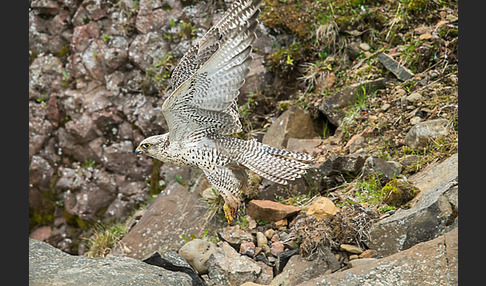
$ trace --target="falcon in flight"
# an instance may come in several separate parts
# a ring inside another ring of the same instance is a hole
[[[312,157],[306,154],[277,149],[261,143],[254,139],[247,141],[227,136],[242,131],[242,126],[238,115],[237,98],[245,77],[249,71],[249,65],[252,58],[250,54],[255,36],[254,30],[256,26],[260,0],[235,0],[218,23],[209,30],[182,58],[172,73],[167,98],[161,108],[170,132],[145,138],[134,151],[138,154],[143,154],[167,163],[201,168],[211,186],[225,199],[223,209],[229,224],[236,218],[238,209],[241,203],[241,191],[247,187],[248,179],[247,169],[271,181],[282,184],[300,177],[309,166],[305,161],[311,161]]]

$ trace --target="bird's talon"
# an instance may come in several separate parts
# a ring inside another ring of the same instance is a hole
[[[226,218],[228,222],[228,225],[231,225],[234,220],[235,220],[237,216],[237,212],[238,208],[232,208],[229,204],[225,203],[223,206],[224,213]]]

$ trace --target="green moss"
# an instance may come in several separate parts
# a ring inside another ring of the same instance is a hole
[[[29,67],[31,63],[38,57],[39,53],[36,51],[29,50]]]
[[[406,4],[407,10],[410,11],[414,12],[419,11],[424,11],[426,8],[429,2],[429,0],[403,0],[404,4]]]
[[[269,56],[269,63],[268,70],[276,72],[283,72],[283,73],[291,71],[297,66],[297,62],[301,61],[304,56],[304,49],[300,43],[295,42],[287,47],[278,48],[273,54]]]
[[[162,162],[158,160],[154,160],[153,162],[153,166],[152,173],[149,179],[148,180],[150,187],[150,193],[153,197],[157,195],[163,190],[165,186],[161,186],[159,182],[160,182],[161,178],[160,177],[160,168],[162,164]]]
[[[179,29],[178,36],[181,38],[190,38],[195,39],[197,35],[197,28],[195,25],[183,21],[180,25],[180,31]]]
[[[72,214],[68,213],[65,209],[63,212],[63,216],[66,221],[69,225],[74,226],[83,230],[88,230],[92,227],[92,223],[89,222],[80,218],[79,216]]]
[[[395,207],[399,207],[404,205],[414,198],[419,192],[419,190],[407,181],[399,179],[394,179],[389,182],[380,190],[383,195],[383,202],[388,205]]]
[[[53,175],[50,182],[48,190],[44,190],[40,191],[40,202],[37,206],[33,208],[29,208],[29,231],[38,226],[45,225],[49,225],[53,223],[54,219],[54,214],[59,201],[57,196],[57,192],[54,190],[53,186],[59,176]]]
[[[69,55],[70,55],[69,45],[67,44],[65,45],[63,45],[57,54],[57,56],[63,63],[67,63]]]

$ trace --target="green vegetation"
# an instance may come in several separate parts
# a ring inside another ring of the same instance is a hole
[[[158,90],[163,91],[167,87],[172,70],[175,66],[176,62],[173,56],[169,54],[165,54],[163,58],[156,61],[151,65],[151,67],[146,70],[146,81],[153,83]]]
[[[87,242],[88,251],[84,254],[89,257],[105,257],[109,254],[111,250],[125,234],[128,230],[126,225],[120,222],[112,224],[100,224],[95,226],[94,233]]]
[[[205,240],[216,243],[220,241],[216,232],[210,233],[210,228],[206,228],[200,239]],[[181,235],[181,238],[188,242],[194,239],[197,239],[197,237],[195,234],[191,233],[189,234],[190,238],[184,235]]]

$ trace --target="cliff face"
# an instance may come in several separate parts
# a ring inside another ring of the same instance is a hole
[[[457,152],[457,1],[439,4],[431,1],[349,1],[265,0],[262,5],[251,67],[239,97],[240,115],[245,132],[235,135],[244,139],[253,137],[276,146],[312,154],[318,163],[305,178],[284,187],[255,179],[252,183],[259,194],[247,194],[246,199],[269,199],[300,206],[316,195],[329,196],[339,209],[357,202],[381,215],[407,205],[408,199],[393,205],[369,190],[371,185],[380,190],[395,179],[414,174],[433,162],[441,161]],[[182,221],[209,218],[207,223],[195,223],[185,230],[177,224],[169,244],[179,248],[192,232],[217,231],[223,224],[214,213],[206,217],[201,212],[213,209],[201,203],[201,197],[216,204],[199,171],[162,164],[149,158],[136,156],[133,151],[142,138],[168,131],[161,110],[168,78],[180,58],[221,16],[232,1],[125,0],[115,1],[76,1],[34,0],[29,2],[29,226],[31,235],[71,254],[84,254],[88,247],[85,239],[94,234],[95,225],[126,221],[137,210],[151,203],[158,194],[169,197],[171,190],[183,188],[188,198],[179,205],[192,201],[197,211],[175,207],[170,217]]]

